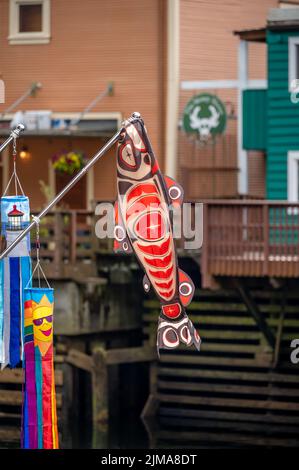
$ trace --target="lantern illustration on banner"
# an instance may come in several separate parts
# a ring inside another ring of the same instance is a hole
[[[8,221],[7,230],[16,231],[22,230],[23,226],[22,222],[23,220],[24,213],[22,211],[18,210],[16,204],[14,204],[12,210],[7,214],[8,218]]]

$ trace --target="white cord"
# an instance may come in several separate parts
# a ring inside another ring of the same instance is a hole
[[[16,157],[17,153],[16,146],[16,138],[14,135],[13,142],[13,159],[14,157],[13,166],[13,170],[12,174],[4,191],[3,196],[5,196],[14,178],[15,193],[16,197],[18,194],[18,187],[24,197],[24,192],[21,184],[17,174],[16,167]]]
[[[37,271],[38,281],[38,287],[41,288],[41,277],[40,275],[41,273],[49,289],[51,289],[51,287],[43,270],[40,261],[40,254],[39,256],[40,250],[40,246],[39,225],[40,221],[39,217],[33,215],[32,217],[36,225],[36,264],[34,270],[33,270],[30,278],[26,286],[27,287],[32,284],[33,277],[35,272]]]

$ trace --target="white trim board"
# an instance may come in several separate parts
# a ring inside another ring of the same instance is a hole
[[[205,80],[201,81],[181,81],[181,90],[195,90],[229,89],[240,88],[241,82],[238,80]],[[267,88],[268,84],[267,85],[267,80],[263,79],[255,79],[247,81],[246,89],[254,89]]]
[[[299,154],[299,150],[297,151],[289,151],[288,153],[287,168],[287,175],[288,179],[287,179],[288,201],[291,202],[298,202],[299,198],[298,189],[298,174]]]
[[[292,92],[293,90],[291,86],[291,83],[295,80],[299,80],[299,77],[295,76],[297,75],[296,68],[296,59],[297,61],[296,52],[296,46],[299,46],[299,36],[295,37],[290,37],[288,40],[288,77],[289,91]]]
[[[89,112],[84,115],[81,120],[116,120],[118,124],[118,127],[120,127],[123,119],[121,112]],[[51,119],[74,119],[79,118],[80,112],[53,112],[51,115]],[[5,114],[0,117],[0,121],[9,121],[13,119],[15,113],[8,113],[10,114]]]
[[[165,140],[165,173],[171,177],[176,178],[177,168],[177,148],[178,138],[177,125],[179,110],[179,59],[180,41],[179,37],[180,29],[180,0],[167,0],[167,88],[166,111]]]

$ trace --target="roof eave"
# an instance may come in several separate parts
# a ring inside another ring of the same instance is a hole
[[[243,40],[250,42],[257,42],[262,43],[266,42],[266,28],[264,27],[262,28],[247,30],[234,31],[234,35],[238,35],[240,39]]]

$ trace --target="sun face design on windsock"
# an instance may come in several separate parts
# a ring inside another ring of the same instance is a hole
[[[151,286],[161,301],[161,312],[158,322],[157,349],[174,349],[182,343],[188,346],[194,345],[199,351],[200,345],[200,338],[192,323],[185,312],[185,307],[191,302],[194,291],[193,281],[178,266],[177,257],[175,248],[169,206],[183,203],[183,191],[180,185],[170,178],[162,175],[157,161],[151,147],[144,124],[138,113],[134,113],[132,118],[124,122],[117,150],[117,174],[118,200],[115,204],[115,251],[122,251],[126,253],[134,252],[145,273],[143,281],[144,290],[148,292]]]

